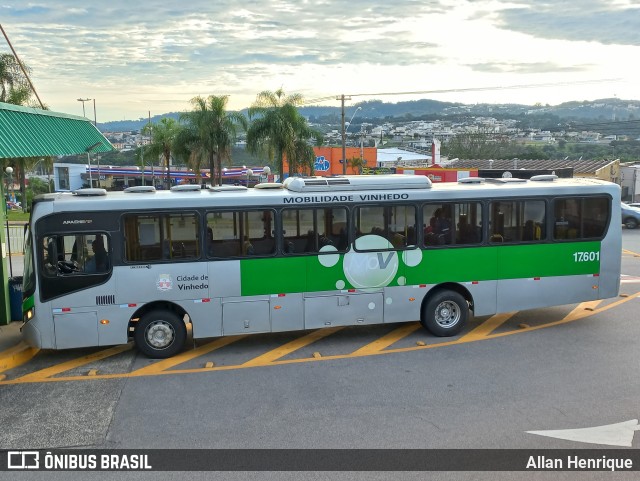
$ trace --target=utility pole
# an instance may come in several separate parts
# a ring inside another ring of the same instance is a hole
[[[98,168],[97,177],[98,177],[97,182],[97,186],[99,187],[101,186],[100,173],[100,162],[99,153],[96,153],[97,163],[97,170]],[[97,129],[96,105],[95,98],[93,98],[94,120],[94,127]],[[84,108],[84,104],[83,102],[83,106]]]
[[[151,179],[152,183],[151,185],[155,187],[155,178],[154,161],[152,157],[151,164]],[[150,127],[151,123],[151,118],[150,111],[148,111],[148,124]],[[149,134],[151,137],[151,132],[149,129]]]
[[[341,125],[342,147],[342,164],[343,175],[346,175],[347,162],[346,157],[346,140],[345,117],[345,100],[351,100],[351,96],[347,97],[343,94],[335,99],[341,100]]]

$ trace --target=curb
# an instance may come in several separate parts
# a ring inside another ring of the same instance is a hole
[[[4,351],[0,352],[0,373],[17,367],[27,362],[35,356],[39,351],[39,349],[30,347],[25,343],[21,341],[15,346]]]

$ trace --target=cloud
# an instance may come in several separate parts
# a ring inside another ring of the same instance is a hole
[[[505,8],[499,12],[498,16],[500,28],[525,33],[539,38],[597,42],[604,44],[629,45],[640,46],[640,30],[637,25],[640,17],[640,5],[622,1],[618,2],[613,2],[609,0],[583,0],[579,1],[553,0],[543,2],[532,2],[513,8]]]
[[[571,73],[588,71],[591,65],[572,65],[568,66],[550,62],[510,63],[497,63],[475,63],[467,64],[471,69],[478,72],[501,73],[526,73],[539,74],[548,72],[553,73],[564,72]]]
[[[578,2],[547,0],[543,3],[518,0],[366,0],[266,0],[258,2],[231,0],[172,2],[111,0],[102,3],[55,0],[27,3],[23,0],[3,0],[0,9],[3,25],[24,62],[32,68],[36,85],[61,101],[47,100],[54,110],[75,101],[78,96],[99,98],[103,108],[133,109],[157,99],[176,108],[188,108],[188,99],[196,95],[231,94],[249,104],[259,90],[280,88],[308,92],[315,98],[338,92],[414,91],[427,85],[433,89],[521,82],[517,76],[591,74],[597,71],[610,71],[614,56],[602,48],[593,53],[593,61],[571,48],[556,49],[552,40],[599,43],[605,45],[640,46],[640,31],[633,22],[640,12],[632,0],[582,0]],[[631,58],[636,51],[616,51],[617,55]],[[500,76],[500,82],[486,78],[492,74]],[[470,75],[483,75],[481,81]]]

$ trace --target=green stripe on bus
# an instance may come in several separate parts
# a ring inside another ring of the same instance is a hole
[[[408,251],[373,253],[367,259],[362,269],[377,273],[382,269],[388,269],[391,275],[375,287],[463,282],[509,279],[596,274],[600,269],[600,242],[564,243],[496,246],[485,247],[426,249],[421,251]],[[350,279],[359,279],[357,274],[345,272],[345,255],[336,254],[328,256],[306,256],[241,260],[241,295],[246,296],[272,294],[341,290],[362,287],[351,283]]]
[[[34,295],[32,295],[23,300],[22,307],[22,312],[25,312],[34,307]]]

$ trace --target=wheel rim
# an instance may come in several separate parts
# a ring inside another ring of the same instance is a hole
[[[435,321],[437,325],[443,328],[450,328],[456,325],[461,320],[461,310],[458,304],[452,301],[443,301],[436,307],[435,314]]]
[[[175,336],[175,332],[171,324],[166,321],[160,320],[150,323],[146,330],[145,335],[147,343],[152,347],[158,349],[164,349],[168,347],[173,343]]]

